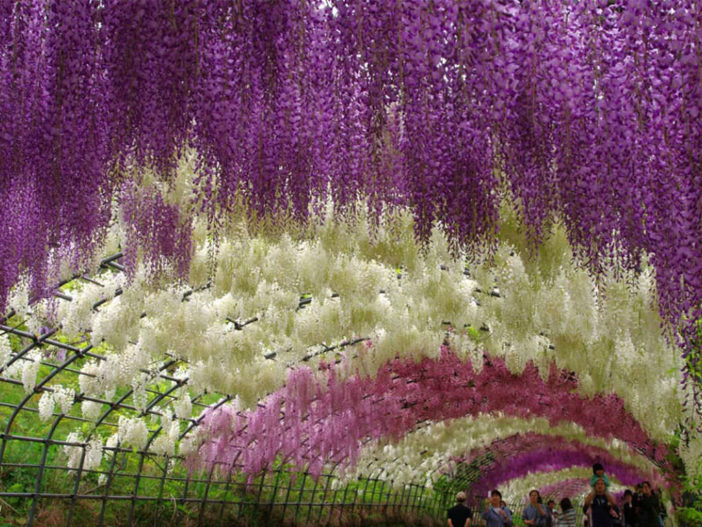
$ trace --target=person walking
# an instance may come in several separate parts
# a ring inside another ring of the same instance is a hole
[[[623,500],[622,511],[624,523],[625,527],[637,527],[636,516],[636,511],[633,500],[633,494],[630,489],[626,489],[623,496]]]
[[[553,499],[549,499],[547,503],[546,511],[549,516],[547,523],[547,527],[553,527],[559,515],[558,511],[556,508],[555,502]]]
[[[456,505],[448,510],[448,527],[469,527],[471,522],[472,510],[465,504],[466,498],[466,493],[462,491],[457,493],[456,498]]]

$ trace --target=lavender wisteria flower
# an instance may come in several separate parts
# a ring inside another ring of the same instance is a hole
[[[198,151],[201,172],[194,191],[199,210],[208,213],[214,238],[236,204],[244,203],[252,217],[265,220],[280,214],[304,220],[312,200],[330,192],[339,206],[351,206],[361,196],[374,211],[402,204],[413,208],[417,234],[426,240],[436,222],[449,234],[455,247],[494,237],[502,196],[511,196],[536,244],[550,221],[564,221],[571,239],[596,271],[613,255],[635,270],[643,254],[650,254],[656,273],[659,310],[681,343],[691,384],[699,387],[700,354],[694,321],[702,316],[702,193],[699,4],[693,0],[538,2],[520,3],[502,0],[371,2],[367,0],[337,0],[323,3],[210,0],[206,2],[7,0],[0,4],[0,281],[0,306],[4,307],[11,287],[26,275],[34,298],[45,294],[62,261],[81,269],[104,237],[114,203],[123,201],[135,235],[131,240],[152,263],[162,256],[182,270],[190,255],[189,226],[170,205],[147,193],[138,205],[121,193],[140,167],[153,167],[167,186],[173,182],[177,157],[188,147]]]

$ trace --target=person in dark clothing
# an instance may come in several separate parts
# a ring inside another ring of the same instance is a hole
[[[585,499],[583,510],[590,517],[590,527],[613,527],[613,519],[618,517],[613,499],[611,494],[607,493],[605,484],[602,479],[598,479],[594,486],[593,490]]]
[[[657,496],[652,492],[650,484],[647,480],[642,483],[642,494],[639,500],[638,527],[660,527],[659,521],[660,503]]]
[[[456,505],[448,510],[448,527],[469,527],[470,525],[472,515],[472,511],[469,507],[465,505],[466,495],[463,491],[457,493],[456,499],[457,503]]]
[[[642,486],[639,482],[635,487],[632,501],[637,517],[640,511],[640,504],[642,496],[643,496],[642,491]]]
[[[636,516],[636,512],[633,501],[633,494],[631,490],[627,489],[624,493],[623,498],[622,513],[625,527],[637,527]]]
[[[624,527],[623,520],[623,516],[618,506],[616,504],[611,507],[610,511],[612,512],[612,527]]]

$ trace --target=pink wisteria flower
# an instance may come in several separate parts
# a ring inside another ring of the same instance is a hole
[[[225,406],[207,414],[201,424],[205,439],[198,453],[189,458],[190,467],[216,464],[221,467],[235,467],[250,475],[271,466],[278,457],[292,462],[298,470],[320,470],[320,464],[335,464],[341,471],[352,468],[365,442],[371,439],[398,439],[415,429],[419,422],[456,419],[464,416],[497,413],[525,418],[545,416],[553,425],[563,422],[578,423],[589,436],[621,440],[658,462],[665,454],[665,448],[656,447],[616,395],[597,395],[586,399],[575,392],[575,380],[552,367],[549,379],[544,381],[533,364],[529,363],[521,375],[510,374],[501,358],[489,358],[479,373],[474,371],[470,362],[464,362],[445,347],[438,358],[419,361],[396,359],[382,367],[376,377],[363,377],[357,374],[342,381],[334,368],[327,369],[321,380],[315,380],[310,369],[300,367],[289,374],[287,385],[267,398],[257,409],[232,414]],[[507,457],[520,452],[526,457],[521,465],[509,462],[515,472],[498,477],[512,477],[549,463],[556,467],[591,464],[604,459],[622,481],[629,482],[641,477],[640,471],[622,463],[603,450],[569,441],[528,434],[503,441],[490,447],[498,456]],[[478,450],[470,456],[484,455]]]

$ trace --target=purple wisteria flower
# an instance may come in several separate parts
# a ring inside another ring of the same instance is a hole
[[[285,212],[304,220],[312,199],[331,193],[341,209],[364,197],[373,212],[400,205],[413,208],[418,236],[425,239],[437,221],[448,232],[455,247],[494,237],[500,203],[507,195],[517,207],[534,244],[554,219],[565,222],[572,242],[596,272],[615,253],[633,269],[647,252],[655,268],[660,312],[677,335],[686,359],[686,378],[700,398],[700,351],[694,322],[702,316],[702,88],[699,48],[699,4],[691,0],[555,1],[468,0],[402,1],[337,0],[322,5],[312,2],[105,0],[2,0],[0,10],[0,307],[21,275],[29,274],[34,296],[44,295],[55,274],[56,253],[79,269],[106,233],[112,204],[130,167],[148,166],[169,182],[181,149],[194,146],[201,159],[198,200],[214,221],[225,219],[234,202],[242,197],[256,216]],[[190,249],[187,225],[176,232],[182,242],[165,241],[154,220],[164,214],[172,224],[174,214],[153,200],[127,215],[135,229],[148,225],[156,231],[131,240],[138,245],[160,240],[148,249],[185,266]]]

